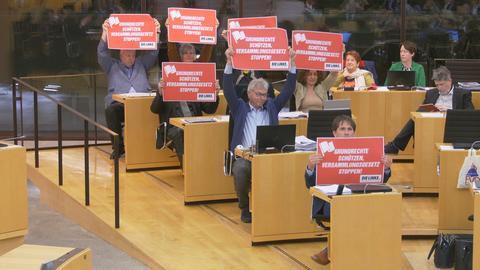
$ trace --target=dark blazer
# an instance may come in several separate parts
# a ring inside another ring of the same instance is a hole
[[[472,101],[472,95],[470,91],[468,90],[457,88],[456,87],[453,89],[452,104],[452,109],[463,109],[474,110],[474,107]],[[428,91],[427,90],[426,95],[423,104],[435,104],[440,95],[438,89],[433,89]]]
[[[159,115],[159,122],[166,122],[170,127],[169,119],[174,116],[175,110],[180,107],[179,102],[163,102],[162,96],[157,92],[156,96],[152,102],[150,108],[151,112],[155,113]],[[187,102],[192,111],[192,116],[201,116],[203,112],[211,114],[215,112],[218,106],[219,101],[217,96],[216,102]]]
[[[235,147],[241,143],[243,135],[247,114],[250,110],[249,103],[237,96],[234,85],[233,78],[233,74],[224,74],[223,79],[224,94],[231,112],[231,114],[234,120],[234,125],[232,138],[230,146],[230,150],[233,151]],[[280,94],[275,99],[268,98],[264,105],[269,115],[270,125],[278,125],[278,114],[293,94],[296,83],[296,74],[288,72],[287,80],[282,89]]]
[[[312,211],[312,217],[314,217],[318,215],[318,214],[322,214],[327,217],[330,217],[330,204],[314,196],[313,198]],[[315,168],[312,175],[308,175],[306,171],[305,172],[305,176],[304,174],[306,186],[308,189],[316,185],[316,168]],[[390,168],[386,168],[384,172],[384,177],[383,182],[386,183],[390,177],[391,176],[391,172]]]

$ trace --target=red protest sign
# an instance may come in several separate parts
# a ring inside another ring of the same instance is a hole
[[[191,43],[206,44],[216,44],[217,41],[216,36],[216,10],[180,8],[168,8],[168,17],[169,21],[168,30],[168,41],[171,42]]]
[[[240,29],[233,29],[229,31],[229,46],[231,46],[233,50],[232,64],[235,69],[246,70],[288,70],[290,66],[289,60],[288,43],[286,32],[284,29],[276,28],[252,29],[254,28],[244,28]]]
[[[249,28],[276,28],[277,26],[277,17],[275,16],[268,16],[266,17],[258,17],[238,18],[234,18],[228,19],[228,29]]]
[[[292,31],[292,47],[296,54],[295,60],[296,68],[301,69],[314,70],[337,71],[342,70],[343,58],[343,39],[341,34],[333,33],[309,31]]]
[[[383,137],[337,137],[333,138],[317,138],[317,154],[323,155],[323,159],[317,166],[316,185],[329,184],[346,184],[359,183],[363,184],[382,183],[384,171],[384,165],[381,159],[384,154],[383,145]]]
[[[157,49],[157,36],[155,23],[152,17],[148,14],[111,14],[109,18],[110,29],[108,31],[108,49],[117,49],[126,50],[130,49],[135,50],[151,50]]]
[[[197,63],[175,62],[162,62],[162,78],[165,84],[163,91],[163,101],[181,101],[204,102],[216,102],[216,63]]]

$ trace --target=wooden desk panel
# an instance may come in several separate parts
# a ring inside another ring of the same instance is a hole
[[[127,170],[136,169],[155,168],[180,166],[176,156],[170,149],[159,150],[155,148],[156,137],[156,130],[159,124],[158,115],[154,114],[150,111],[150,107],[153,97],[126,97],[114,96],[114,100],[125,104],[124,138],[125,150],[125,161]]]
[[[334,99],[351,99],[351,108],[352,112],[356,117],[357,128],[356,133],[357,136],[384,136],[385,132],[385,114],[386,92],[364,91],[334,91],[333,94]]]
[[[13,145],[7,145],[9,146],[0,148],[0,238],[0,254],[23,243],[23,237],[27,234],[28,224],[28,211],[26,165],[26,151],[24,147]]]
[[[480,194],[477,190],[477,192],[474,192],[474,219],[473,232],[474,236],[473,249],[473,269],[480,269],[480,215]]]
[[[401,194],[395,191],[390,193],[380,193],[334,196],[330,197],[331,211],[329,241],[329,255],[331,262],[330,269],[334,270],[353,269],[400,269],[401,261],[401,207],[402,201]],[[315,196],[324,199],[326,195],[314,188],[310,188],[310,192]]]
[[[467,220],[468,216],[473,213],[473,198],[469,189],[457,189],[457,184],[458,174],[461,167],[467,154],[467,150],[439,150],[440,162],[439,191],[439,232],[471,232],[473,226],[472,222]],[[437,150],[438,148],[440,144],[437,144]]]
[[[411,117],[410,113],[416,111],[418,107],[423,101],[425,96],[425,92],[407,91],[391,91],[386,95],[385,112],[385,141],[388,142],[392,141]],[[405,150],[400,152],[400,155],[413,155],[413,139],[411,139]]]
[[[252,164],[252,179],[251,200],[252,222],[251,233],[253,242],[309,238],[319,237],[317,235],[321,230],[311,219],[311,211],[312,199],[305,187],[304,173],[308,158],[311,152],[294,152],[296,153],[255,155],[251,158]]]
[[[423,114],[418,112],[412,112],[412,118],[415,122],[415,133],[414,140],[415,144],[414,153],[414,190],[420,192],[438,192],[438,175],[437,171],[438,159],[438,152],[435,144],[443,142],[444,129],[445,123],[445,118],[435,118],[421,115]]]

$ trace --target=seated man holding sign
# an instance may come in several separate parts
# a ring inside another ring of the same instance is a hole
[[[294,62],[294,52],[290,48],[290,68],[286,83],[283,87],[281,93],[274,99],[267,97],[268,89],[268,83],[263,79],[255,79],[251,80],[247,88],[248,102],[237,96],[234,85],[233,76],[232,58],[234,53],[230,47],[225,53],[227,62],[225,68],[223,80],[224,94],[231,111],[231,116],[234,120],[234,126],[230,150],[233,151],[238,146],[248,148],[255,144],[257,126],[266,125],[278,125],[278,114],[291,97],[295,89],[296,79],[296,70]],[[245,223],[251,223],[251,214],[249,210],[249,192],[251,185],[251,162],[242,158],[237,157],[233,164],[232,170],[234,178],[235,189],[237,194],[241,211],[241,220]]]
[[[356,124],[350,116],[340,115],[335,118],[332,123],[332,127],[331,127],[334,137],[355,137]],[[316,182],[317,166],[321,166],[323,161],[323,154],[312,154],[309,158],[305,174],[305,180],[307,188],[315,186]],[[330,204],[316,197],[313,198],[312,216],[319,224],[323,226],[321,223],[322,219],[330,219]],[[383,182],[386,183],[391,175],[390,166],[392,162],[390,157],[384,156],[380,159],[384,166]],[[324,265],[329,263],[328,254],[328,249],[326,248],[320,252],[312,256],[311,258],[318,263]],[[339,176],[339,182],[342,182],[340,178]]]
[[[120,60],[116,59],[110,55],[107,39],[111,26],[108,18],[103,24],[103,32],[97,50],[98,62],[106,74],[108,81],[108,93],[105,99],[105,115],[108,128],[120,135],[118,153],[113,151],[110,158],[120,157],[124,152],[124,147],[121,124],[124,120],[124,104],[112,100],[112,95],[117,94],[141,92],[149,92],[150,86],[147,76],[148,70],[154,65],[157,60],[158,52],[158,45],[156,50],[151,50],[142,55],[137,57],[135,49],[125,50],[127,49],[121,49],[119,54]],[[156,19],[153,19],[156,27],[156,32],[160,33],[160,25]],[[112,147],[114,142],[112,138]]]

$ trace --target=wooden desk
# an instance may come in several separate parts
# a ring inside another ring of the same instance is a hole
[[[219,116],[215,117],[224,121],[204,123],[185,123],[184,119],[189,118],[170,118],[171,124],[184,130],[184,203],[236,198],[232,177],[223,175],[223,159],[224,151],[228,149],[228,116]],[[301,118],[297,119],[280,119],[280,124],[297,124],[297,135],[306,135],[307,118]]]
[[[351,99],[351,104],[352,112],[357,118],[357,127],[356,136],[385,136],[385,143],[392,141],[405,124],[410,118],[410,112],[415,111],[422,102],[425,96],[425,92],[407,91],[340,91],[334,90],[333,95],[334,99]],[[409,142],[407,148],[394,158],[405,159],[413,159],[413,151],[412,142]]]
[[[9,145],[6,147],[0,147],[0,237],[0,255],[22,244],[28,229],[28,208],[26,178],[26,153],[25,148],[15,145]]]
[[[297,152],[273,154],[259,154],[251,155],[247,152],[237,150],[236,153],[252,162],[252,181],[251,194],[250,198],[251,202],[250,206],[252,215],[251,238],[252,243],[271,241],[312,238],[319,237],[318,234],[323,231],[311,219],[311,211],[312,199],[305,187],[304,174],[309,155],[313,152]]]
[[[478,190],[473,192],[474,207],[473,238],[474,236],[473,245],[473,269],[480,269],[480,215],[480,190],[479,192]]]
[[[423,101],[426,93],[422,91],[340,91],[333,89],[332,91],[334,99],[351,99],[352,114],[355,114],[357,118],[357,136],[385,136],[385,143],[393,140],[411,116],[410,113],[415,112]],[[411,140],[404,151],[402,151],[394,158],[405,159],[412,159],[414,154],[412,140]],[[472,92],[472,101],[475,107],[480,109],[480,92]],[[427,182],[423,184],[429,185]]]
[[[437,149],[435,144],[443,142],[445,121],[445,117],[431,117],[435,114],[428,113],[412,112],[411,115],[415,123],[415,131],[414,142],[415,146],[414,151],[414,180],[413,184],[414,192],[438,192],[438,175],[437,171],[438,159]]]
[[[155,96],[135,97],[130,97],[127,95],[113,95],[113,100],[125,104],[125,110],[124,135],[125,152],[126,150],[125,161],[127,172],[128,170],[156,168],[180,166],[175,153],[168,149],[159,150],[155,148],[155,138],[156,130],[159,124],[158,115],[151,112],[150,106]],[[226,103],[223,94],[219,94],[219,105],[217,112],[225,113]]]
[[[457,184],[458,174],[461,167],[467,154],[467,150],[448,150],[442,149],[442,146],[447,144],[435,144],[438,150],[440,162],[439,189],[439,232],[454,233],[471,233],[473,227],[472,222],[467,220],[468,216],[473,213],[473,198],[470,193],[470,189],[457,189]]]
[[[402,201],[401,194],[397,192],[348,195],[334,196],[328,196],[314,187],[310,189],[312,195],[329,202],[331,206],[329,245],[330,270],[355,269],[359,270],[382,269],[401,269],[401,205]]]
[[[54,265],[59,265],[54,269],[61,270],[87,270],[92,269],[92,257],[90,249],[76,250],[73,248],[48,246],[32,245],[22,245],[1,256],[0,257],[0,269],[19,270],[37,270],[41,268],[42,264],[57,260],[62,257],[64,257]]]

